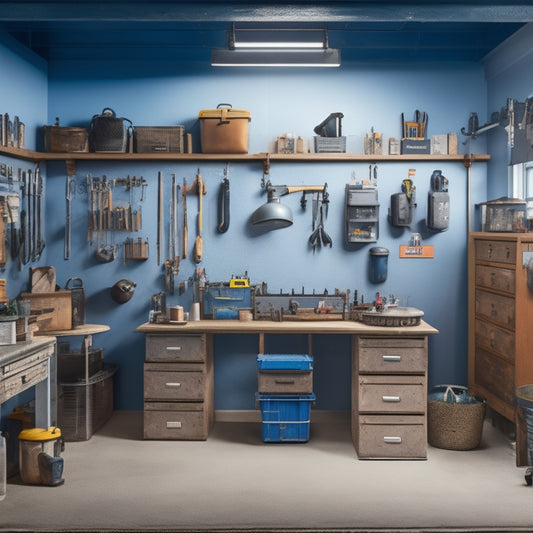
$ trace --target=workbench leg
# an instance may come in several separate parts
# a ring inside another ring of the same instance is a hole
[[[47,375],[46,379],[40,382],[35,385],[35,426],[39,428],[44,428],[46,429],[51,426],[51,416],[50,409],[52,397],[51,390],[51,370],[50,357],[47,361]]]
[[[259,333],[259,353],[262,354],[264,353],[264,335],[263,333]]]
[[[308,334],[308,354],[311,355],[313,354],[313,339],[312,334]]]

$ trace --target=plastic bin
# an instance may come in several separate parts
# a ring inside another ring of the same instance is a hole
[[[256,393],[256,402],[260,405],[262,416],[262,438],[264,442],[305,442],[309,440],[310,428],[310,414],[311,404],[316,398],[315,394],[305,395],[270,395]]]
[[[259,354],[257,357],[258,370],[298,370],[307,371],[313,369],[313,358],[311,355],[303,354]]]

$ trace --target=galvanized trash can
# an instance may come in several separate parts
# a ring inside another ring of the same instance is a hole
[[[428,398],[428,443],[432,446],[445,449],[463,451],[477,448],[481,440],[486,407],[485,401],[469,395],[466,387],[455,385],[439,385],[434,387]]]
[[[533,465],[533,384],[516,387],[516,402],[518,406],[522,408],[526,422],[527,440],[528,461],[528,465]]]

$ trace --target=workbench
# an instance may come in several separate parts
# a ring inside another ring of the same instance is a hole
[[[353,442],[360,459],[425,459],[427,440],[427,371],[428,337],[439,331],[422,320],[418,326],[398,327],[371,326],[355,321],[317,320],[313,321],[225,320],[202,320],[183,323],[144,323],[134,330],[145,334],[146,343],[144,403],[145,420],[144,438],[206,440],[214,421],[214,372],[213,367],[214,335],[258,334],[258,353],[264,353],[265,335],[285,335],[296,334],[308,336],[308,353],[313,354],[313,335],[349,335],[351,339],[352,363],[352,392],[351,419]]]
[[[19,342],[13,345],[1,346],[0,351],[0,410],[3,403],[30,387],[35,386],[35,426],[47,428],[55,422],[56,398],[55,367],[56,337],[42,336],[29,341]]]

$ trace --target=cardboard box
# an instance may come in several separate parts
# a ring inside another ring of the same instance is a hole
[[[437,135],[431,135],[431,154],[436,155],[448,155],[448,134],[439,134]]]
[[[70,290],[60,290],[55,292],[43,293],[21,293],[19,297],[30,301],[31,311],[32,315],[36,311],[44,311],[52,308],[52,317],[50,321],[47,321],[40,324],[40,331],[65,330],[72,330],[72,299]]]
[[[0,345],[11,345],[16,344],[16,319],[8,320],[0,321]]]
[[[201,137],[201,147],[202,153],[248,153],[248,124],[251,119],[250,112],[245,110],[239,110],[228,107],[220,107],[213,110],[202,110],[199,114]]]
[[[401,142],[401,154],[430,154],[430,139],[418,139],[404,138]]]

